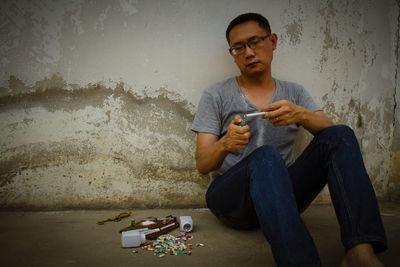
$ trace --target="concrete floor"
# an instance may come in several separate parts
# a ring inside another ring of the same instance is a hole
[[[132,210],[134,217],[139,220],[149,216],[163,217],[171,214],[178,217],[182,215],[192,216],[194,222],[193,243],[192,255],[166,256],[162,258],[154,256],[152,252],[139,249],[139,253],[134,254],[131,248],[121,248],[121,238],[118,230],[129,225],[130,219],[126,218],[119,222],[109,222],[104,225],[97,225],[96,221],[117,215],[122,210],[90,211],[20,212],[0,212],[0,255],[2,266],[276,266],[269,247],[262,234],[260,229],[245,231],[234,230],[224,226],[206,209],[152,209],[150,210]],[[316,243],[324,266],[338,266],[343,256],[343,251],[340,241],[339,230],[333,208],[329,205],[312,205],[303,215],[304,220],[308,227]],[[389,250],[378,255],[386,266],[400,266],[400,205],[391,203],[381,203],[382,218],[385,226],[389,244]],[[203,243],[205,247],[196,247],[195,243]],[[177,229],[169,233],[176,235],[180,232]]]

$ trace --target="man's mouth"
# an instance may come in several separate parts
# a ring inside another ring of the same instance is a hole
[[[246,67],[252,67],[256,66],[259,62],[253,62],[246,64]]]

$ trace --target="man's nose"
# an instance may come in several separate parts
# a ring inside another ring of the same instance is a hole
[[[245,46],[245,50],[244,52],[246,57],[250,56],[254,56],[254,54],[255,54],[253,49],[251,48],[249,48],[251,47],[247,45]]]

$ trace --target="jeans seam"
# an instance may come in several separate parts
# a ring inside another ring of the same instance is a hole
[[[351,239],[354,240],[356,237],[356,227],[354,222],[353,217],[351,214],[351,209],[348,198],[347,197],[346,192],[343,185],[343,180],[338,169],[335,161],[335,157],[336,153],[335,152],[332,156],[332,164],[335,175],[334,175],[339,185],[340,190],[342,199],[345,206],[345,209],[349,218],[351,226],[351,232],[352,230],[351,237],[352,235]]]

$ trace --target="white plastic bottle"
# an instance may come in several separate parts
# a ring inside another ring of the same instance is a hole
[[[192,216],[180,216],[180,227],[181,231],[186,232],[191,232],[193,228],[193,221],[191,217]]]
[[[132,231],[128,231],[122,232],[121,237],[122,248],[123,247],[138,247],[146,242],[146,237],[144,232],[139,230],[130,230]]]

